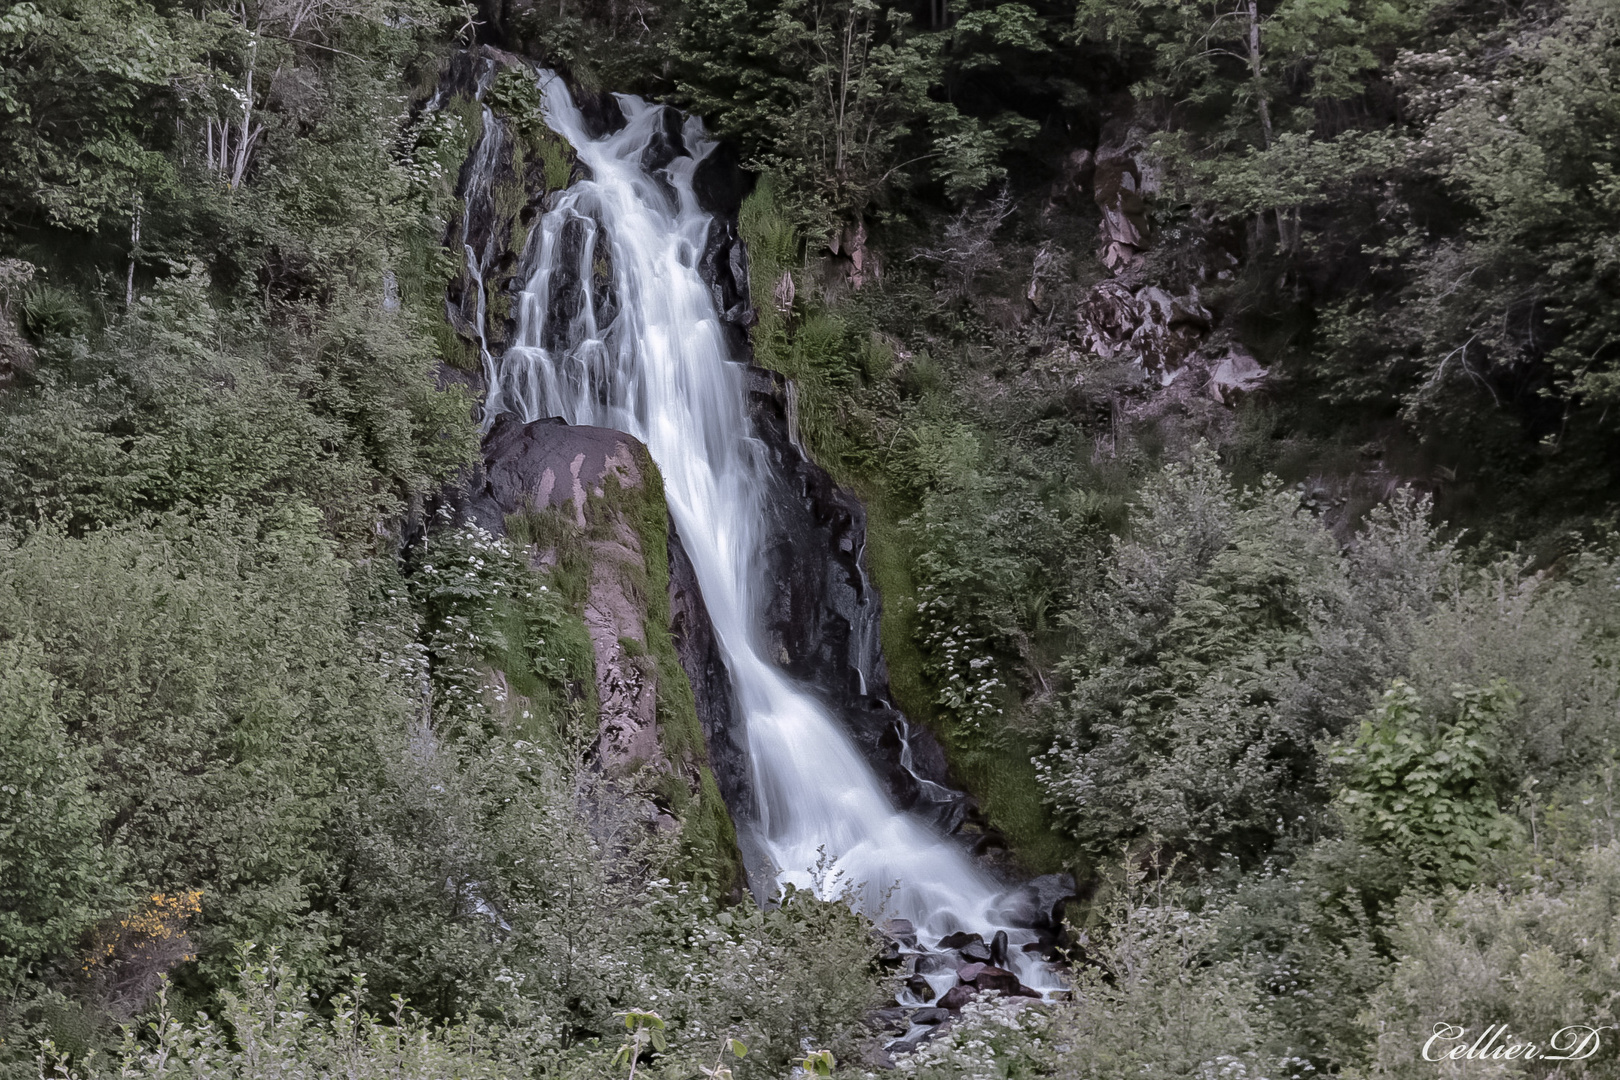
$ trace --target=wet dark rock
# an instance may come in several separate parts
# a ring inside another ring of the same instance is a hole
[[[672,107],[660,107],[656,128],[642,154],[640,162],[641,166],[650,173],[666,167],[678,157],[690,155],[685,145],[682,132],[683,118],[680,112]]]
[[[877,1025],[887,1027],[894,1030],[903,1030],[909,1025],[909,1009],[896,1005],[877,1009],[870,1014],[871,1018]]]
[[[983,937],[978,933],[962,931],[947,935],[938,942],[938,946],[943,949],[961,949],[972,944],[983,945]]]
[[[964,984],[958,984],[946,992],[938,1001],[937,1007],[943,1010],[957,1011],[976,996],[977,991],[974,987]]]
[[[916,949],[918,942],[914,926],[910,921],[902,919],[893,919],[881,924],[878,929],[889,940],[906,949]]]
[[[934,1025],[942,1023],[950,1019],[950,1014],[945,1008],[935,1007],[930,1007],[917,1010],[911,1015],[911,1021],[916,1024],[925,1025]]]
[[[920,975],[914,975],[907,979],[904,985],[909,992],[922,1001],[932,1001],[935,996],[935,991],[927,979]]]
[[[729,141],[715,146],[698,164],[692,177],[693,191],[700,207],[720,220],[734,223],[742,202],[753,189],[754,175],[742,168],[735,146]]]
[[[1028,881],[1017,889],[1008,908],[1003,909],[1011,922],[1040,930],[1054,931],[1061,927],[1063,910],[1069,900],[1075,898],[1078,892],[1073,875],[1060,873],[1041,876]]]
[[[747,347],[746,328],[758,321],[748,299],[748,267],[746,249],[738,233],[734,220],[716,218],[711,221],[698,268],[703,279],[708,285],[734,353]]]
[[[958,978],[963,982],[972,983],[981,971],[986,968],[986,964],[982,962],[973,962],[965,965],[958,969]]]
[[[979,963],[988,964],[991,959],[991,952],[989,947],[981,941],[967,945],[958,950],[963,958],[971,963]]]
[[[1008,936],[1006,931],[1002,930],[997,932],[992,940],[990,948],[990,962],[998,967],[1006,967],[1008,963]]]
[[[626,127],[627,120],[616,96],[608,92],[583,92],[577,87],[573,87],[576,103],[582,114],[587,133],[593,138],[600,138]]]
[[[669,524],[670,631],[678,658],[690,682],[711,765],[720,794],[735,818],[753,803],[746,743],[734,705],[729,675],[700,590],[693,566],[672,519]]]
[[[1016,995],[1021,988],[1021,984],[1015,974],[1002,968],[991,966],[985,966],[976,972],[970,981],[979,991],[996,991],[1009,995]]]

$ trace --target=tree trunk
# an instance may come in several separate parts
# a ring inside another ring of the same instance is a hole
[[[142,212],[140,203],[137,199],[134,210],[131,235],[131,244],[126,282],[126,309],[132,307],[134,298],[134,290],[133,281],[136,257],[140,241]]]
[[[1258,11],[1258,0],[1247,0],[1247,12],[1249,21],[1248,50],[1252,82],[1262,128],[1264,145],[1268,150],[1272,143],[1272,123],[1267,95],[1264,87],[1261,60],[1260,19]]]

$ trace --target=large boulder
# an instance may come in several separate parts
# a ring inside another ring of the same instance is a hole
[[[702,792],[704,768],[710,769],[728,805],[747,805],[747,759],[733,722],[729,680],[692,567],[673,530],[654,541],[667,545],[659,554],[643,546],[652,538],[643,531],[646,501],[664,499],[658,472],[642,444],[624,433],[549,419],[527,423],[505,414],[495,420],[483,441],[484,464],[442,495],[455,517],[503,535],[514,515],[554,514],[572,525],[587,552],[590,574],[582,617],[592,644],[598,712],[597,732],[588,756],[602,773],[623,775],[644,771],[681,777],[695,796]],[[667,634],[694,694],[708,754],[666,753],[659,728],[660,668],[648,647],[657,635]],[[668,591],[668,624],[656,625],[640,582]],[[531,556],[542,566],[557,558],[557,552],[540,547]],[[650,819],[668,829],[677,823],[650,809]]]

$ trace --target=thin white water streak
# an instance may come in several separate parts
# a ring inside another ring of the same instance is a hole
[[[1044,963],[1017,950],[1035,934],[1007,924],[998,910],[1004,891],[955,846],[920,820],[895,808],[850,739],[823,707],[768,660],[759,626],[764,573],[758,560],[767,535],[768,468],[745,407],[744,371],[730,358],[713,301],[697,267],[712,220],[693,195],[692,172],[712,146],[695,118],[684,122],[684,152],[653,173],[643,167],[644,154],[662,137],[664,109],[629,96],[618,98],[628,123],[616,133],[594,139],[559,78],[542,78],[547,122],[571,143],[591,175],[558,194],[530,240],[532,274],[521,297],[515,342],[489,369],[488,417],[510,412],[528,421],[550,416],[623,431],[643,441],[663,474],[669,508],[692,562],[725,658],[745,731],[756,801],[753,830],[780,883],[843,892],[870,915],[911,920],[926,948],[953,931],[1009,932],[1013,963],[1027,985],[1053,987]]]

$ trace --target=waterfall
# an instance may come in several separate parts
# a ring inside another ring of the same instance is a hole
[[[712,296],[697,267],[712,221],[693,194],[693,170],[712,147],[697,119],[686,119],[678,144],[665,124],[672,112],[627,95],[617,98],[628,123],[615,133],[593,138],[560,78],[541,76],[547,122],[573,145],[590,176],[556,195],[530,237],[515,339],[502,357],[488,359],[487,417],[511,412],[526,421],[547,417],[622,431],[643,441],[664,476],[666,500],[699,582],[743,718],[756,804],[740,823],[752,850],[767,858],[778,882],[849,898],[872,917],[910,920],[925,950],[953,932],[1009,933],[1012,965],[1027,985],[1052,989],[1053,977],[1036,956],[1018,950],[1037,935],[1004,923],[1004,888],[977,867],[962,849],[917,818],[897,810],[846,733],[809,692],[786,676],[767,655],[758,616],[769,588],[760,558],[767,541],[769,467],[746,408],[743,368],[730,357]],[[942,964],[936,987],[947,988],[956,976]]]

